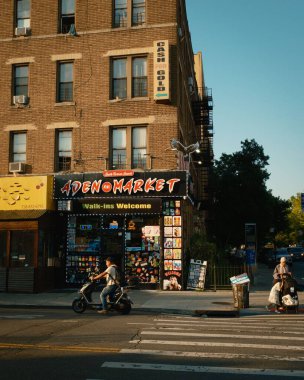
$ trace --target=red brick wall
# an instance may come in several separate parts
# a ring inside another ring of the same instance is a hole
[[[109,156],[109,127],[102,126],[103,122],[109,119],[155,116],[159,120],[165,117],[168,122],[162,124],[157,122],[148,126],[149,146],[149,153],[154,156],[153,169],[171,169],[176,167],[175,153],[168,149],[170,137],[179,137],[178,124],[174,121],[177,117],[177,84],[178,58],[176,25],[177,21],[176,0],[166,0],[165,5],[163,0],[147,0],[147,23],[145,27],[118,29],[112,29],[112,9],[110,0],[100,0],[90,1],[88,10],[86,1],[77,1],[76,20],[77,37],[66,36],[58,34],[58,13],[56,1],[46,1],[32,0],[31,23],[32,37],[13,38],[14,16],[13,1],[1,1],[0,12],[3,16],[0,25],[0,62],[1,66],[0,87],[1,91],[0,104],[0,175],[8,175],[9,149],[9,132],[3,131],[8,125],[23,124],[33,124],[38,129],[27,131],[27,162],[31,167],[31,173],[53,173],[54,167],[55,129],[47,129],[47,125],[56,122],[77,122],[80,127],[73,130],[73,158],[83,158],[83,164],[74,170],[95,171],[103,167],[102,162],[95,160],[97,156]],[[148,94],[149,100],[133,101],[126,101],[115,103],[109,101],[110,87],[110,58],[103,56],[110,50],[153,47],[153,40],[169,39],[171,53],[171,86],[172,102],[165,104],[156,103],[153,99],[153,54],[148,54]],[[82,53],[82,59],[76,59],[74,67],[74,97],[75,105],[55,106],[56,98],[56,63],[50,59],[53,54]],[[7,60],[18,57],[34,57],[35,62],[29,64],[29,86],[30,106],[22,109],[11,105],[12,95],[12,64],[6,64]],[[190,112],[187,108],[180,113]]]

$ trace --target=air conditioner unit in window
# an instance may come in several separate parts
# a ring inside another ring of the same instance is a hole
[[[15,36],[29,36],[31,32],[31,28],[29,27],[18,27],[16,28],[15,29]]]
[[[9,172],[18,173],[24,173],[26,168],[26,164],[23,162],[13,162],[9,163]]]
[[[13,99],[13,103],[16,105],[25,105],[29,103],[29,97],[25,95],[17,95],[19,96],[14,96]]]

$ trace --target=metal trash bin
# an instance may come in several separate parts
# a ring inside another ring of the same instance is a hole
[[[247,283],[245,284],[233,284],[232,287],[233,293],[234,307],[239,309],[248,308],[249,308],[249,284]]]

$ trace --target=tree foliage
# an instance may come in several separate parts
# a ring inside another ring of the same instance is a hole
[[[241,142],[241,150],[231,154],[224,154],[215,163],[214,173],[215,203],[215,221],[214,232],[217,242],[222,248],[233,245],[238,246],[244,243],[244,229],[245,223],[257,223],[258,243],[262,244],[267,240],[267,236],[271,228],[275,228],[276,231],[284,229],[286,226],[287,220],[286,216],[289,203],[272,195],[271,191],[267,190],[266,184],[269,174],[266,169],[268,163],[269,157],[265,155],[263,147],[258,144],[255,140],[246,140]]]
[[[285,230],[279,230],[275,236],[275,242],[277,246],[298,245],[303,244],[304,240],[304,213],[301,208],[301,195],[300,193],[290,198],[290,206],[288,212],[288,228]]]
[[[215,259],[216,253],[216,247],[214,243],[208,241],[206,235],[202,233],[196,233],[198,232],[194,233],[190,239],[190,247],[189,258],[202,261],[206,260],[209,262]]]

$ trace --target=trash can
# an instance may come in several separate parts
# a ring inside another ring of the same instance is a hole
[[[234,307],[239,309],[248,308],[249,308],[249,284],[247,283],[245,284],[233,284],[232,287],[233,293]]]

